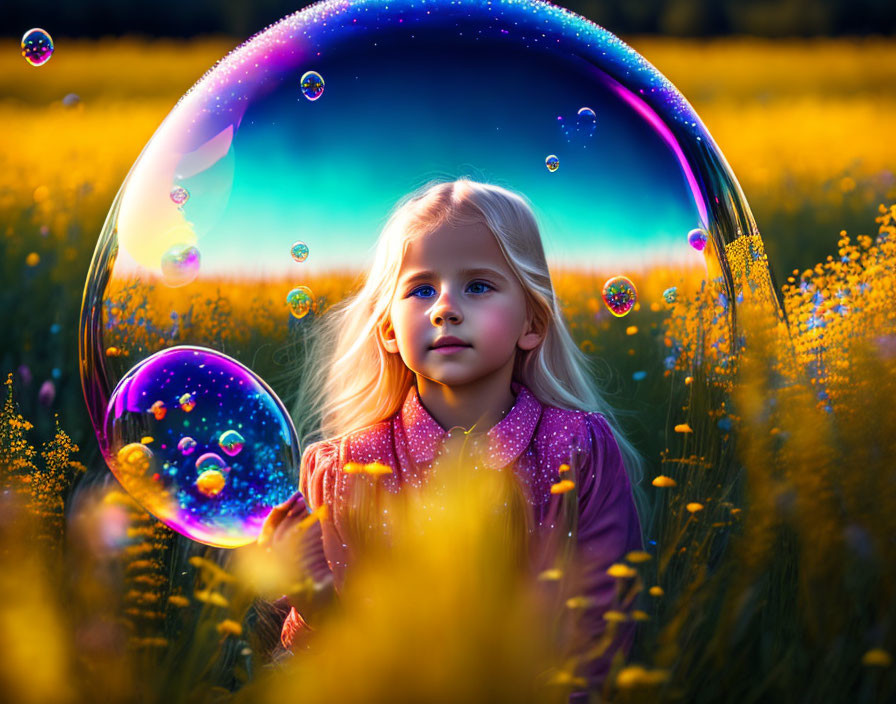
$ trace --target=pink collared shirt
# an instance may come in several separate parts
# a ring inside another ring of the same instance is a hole
[[[582,627],[595,643],[607,628],[603,615],[609,609],[624,609],[617,599],[617,580],[605,572],[630,551],[642,549],[641,531],[630,483],[615,439],[603,415],[543,405],[524,385],[514,382],[515,403],[506,416],[485,434],[483,460],[488,469],[511,468],[523,486],[539,531],[546,533],[552,530],[560,502],[560,494],[551,494],[551,485],[571,476],[559,472],[562,463],[570,465],[575,473],[578,513],[577,542],[583,593],[592,605],[584,610]],[[384,463],[393,471],[378,478],[380,485],[394,493],[406,484],[420,485],[446,439],[460,429],[445,430],[422,406],[415,386],[411,387],[399,412],[388,419],[343,437],[337,442],[323,441],[308,445],[302,457],[299,488],[310,510],[326,504],[329,509],[327,519],[313,527],[320,540],[308,536],[309,545],[318,551],[305,556],[305,565],[319,581],[331,570],[338,590],[343,584],[348,554],[345,543],[342,519],[347,475],[340,470],[347,463]],[[622,624],[613,645],[603,657],[592,662],[583,672],[592,687],[601,685],[616,649],[630,650],[635,631],[629,624]]]

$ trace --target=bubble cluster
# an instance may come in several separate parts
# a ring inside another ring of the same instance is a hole
[[[298,286],[290,291],[287,296],[286,302],[291,314],[296,318],[300,319],[306,315],[310,310],[314,300],[313,293],[308,287],[302,286]]]
[[[307,259],[309,252],[308,246],[305,242],[297,241],[291,246],[291,257],[297,262],[303,262]]]
[[[602,291],[602,298],[607,307],[614,316],[621,317],[629,313],[632,309],[637,301],[637,291],[634,284],[629,278],[620,275],[611,278],[605,282]]]
[[[308,71],[301,77],[300,84],[302,92],[309,101],[314,101],[321,97],[324,89],[324,81],[321,75],[315,71]]]
[[[50,59],[54,51],[54,43],[49,33],[42,29],[38,28],[34,28],[25,33],[21,41],[21,47],[22,55],[28,63],[34,66],[42,66]]]
[[[298,448],[295,431],[282,404],[264,383],[235,360],[214,351],[192,347],[174,347],[152,355],[127,373],[112,394],[104,421],[101,450],[123,486],[149,510],[170,527],[200,542],[223,547],[233,547],[254,541],[270,508],[288,498],[297,484]],[[153,413],[154,399],[160,399],[170,407],[161,419]]]

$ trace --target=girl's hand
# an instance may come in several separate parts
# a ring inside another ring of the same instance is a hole
[[[293,495],[284,502],[274,507],[263,523],[261,532],[257,541],[258,545],[269,549],[273,546],[282,544],[284,539],[292,533],[294,528],[308,514],[303,496],[300,491],[296,491]]]

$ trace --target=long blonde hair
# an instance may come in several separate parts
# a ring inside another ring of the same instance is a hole
[[[555,296],[536,218],[525,197],[498,186],[461,178],[454,181],[432,180],[401,199],[394,207],[377,241],[372,266],[359,291],[331,307],[317,324],[305,362],[304,388],[300,390],[293,415],[304,427],[320,427],[313,437],[335,439],[391,417],[399,410],[415,379],[398,354],[390,354],[381,347],[376,327],[388,317],[408,239],[431,232],[444,223],[460,226],[484,223],[494,235],[508,263],[522,285],[536,329],[544,332],[543,342],[530,351],[518,350],[512,378],[526,386],[543,405],[603,413],[613,430],[639,505],[645,500],[639,485],[643,473],[641,456],[618,429],[613,411],[595,387],[590,359],[578,348],[567,330]],[[315,374],[313,370],[326,370],[326,374]]]

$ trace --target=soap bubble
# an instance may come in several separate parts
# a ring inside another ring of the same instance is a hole
[[[188,200],[190,195],[188,190],[181,186],[175,186],[171,191],[169,195],[172,202],[179,206],[183,205]]]
[[[603,299],[607,307],[614,316],[621,317],[629,313],[632,309],[637,301],[637,291],[633,282],[628,278],[624,276],[615,276],[605,282],[602,292]]]
[[[287,298],[287,304],[292,315],[296,318],[302,318],[308,313],[313,303],[313,294],[311,290],[304,286],[299,286],[288,293]]]
[[[43,66],[51,57],[54,50],[54,46],[53,41],[49,33],[42,29],[38,28],[34,28],[25,33],[21,41],[21,47],[22,55],[28,63],[34,66]]]
[[[713,302],[724,291],[729,305],[701,318],[720,328],[701,336],[699,322],[687,329],[722,350],[734,348],[733,326],[740,300],[735,289],[749,272],[753,300],[777,301],[765,258],[751,259],[763,247],[749,208],[722,154],[689,103],[651,64],[614,35],[560,6],[528,0],[510,3],[391,0],[327,1],[310,6],[259,32],[216,64],[176,104],[138,155],[110,208],[86,282],[80,336],[82,385],[93,425],[100,436],[112,390],[137,365],[172,345],[195,345],[224,352],[270,384],[281,398],[301,398],[299,385],[329,371],[311,367],[309,351],[331,308],[344,302],[371,270],[375,241],[395,204],[435,175],[446,180],[462,177],[505,186],[533,203],[562,314],[587,321],[571,330],[576,345],[591,339],[595,354],[615,366],[620,352],[595,327],[620,321],[600,319],[603,282],[621,272],[638,284],[640,326],[658,330],[673,316],[685,315],[701,294]],[[196,453],[215,451],[228,459],[216,442],[230,428],[247,438],[235,461],[250,452],[254,439],[227,418],[203,435],[196,430],[211,399],[192,380],[170,394],[147,398],[143,411],[160,398],[169,409],[161,424],[184,418],[192,423],[164,441],[171,448],[187,434],[198,442]],[[659,379],[666,351],[662,334],[643,342],[663,347],[625,367]],[[303,435],[317,431],[317,409],[297,407],[293,413]],[[702,252],[685,244],[684,234],[697,226],[712,234]],[[314,253],[299,265],[286,252],[298,238]],[[196,393],[196,409],[186,415],[178,400],[183,393]],[[677,306],[665,306],[662,291],[677,287]],[[187,190],[190,199],[179,205],[170,196],[176,186]],[[232,488],[232,470],[216,502],[223,504]],[[558,115],[564,116],[572,142],[558,128]],[[186,458],[179,453],[168,461],[179,470]],[[644,456],[655,457],[663,448],[644,448]],[[564,169],[547,169],[548,154]],[[196,473],[178,485],[195,487]],[[158,432],[152,452],[163,455]],[[325,77],[327,100],[319,99]]]
[[[64,96],[62,100],[62,104],[66,107],[70,108],[75,107],[80,104],[81,101],[79,95],[75,93],[69,93]]]
[[[302,77],[300,81],[300,85],[303,93],[308,100],[313,101],[317,100],[322,95],[324,88],[324,81],[320,74],[314,71],[307,71]]]
[[[196,401],[195,394],[188,392],[181,395],[178,399],[178,403],[182,411],[189,413],[196,407]]]
[[[163,255],[161,265],[164,281],[167,285],[173,287],[184,286],[195,280],[199,272],[201,256],[198,249],[191,245],[177,244],[172,247]]]
[[[193,454],[197,446],[197,442],[190,436],[185,436],[179,441],[177,446],[182,455],[187,456]]]
[[[549,171],[554,172],[558,170],[559,166],[559,158],[555,155],[549,155],[545,161],[546,166]]]
[[[310,252],[307,244],[301,241],[297,241],[292,245],[291,252],[292,258],[297,262],[304,262]]]
[[[298,482],[298,446],[294,428],[282,404],[264,382],[235,360],[211,350],[193,347],[175,347],[153,354],[129,371],[114,390],[104,418],[101,449],[117,478],[141,505],[174,530],[202,543],[232,548],[255,540],[270,509],[290,496]],[[172,408],[160,419],[155,416],[148,399],[163,398]],[[192,396],[197,410],[187,413],[183,396]],[[185,386],[194,388],[196,392],[180,393]],[[230,456],[228,461],[218,452],[222,450]]]
[[[219,446],[228,456],[234,456],[240,453],[244,445],[245,441],[241,434],[234,430],[226,430],[220,437],[218,441]]]
[[[696,250],[701,251],[704,249],[708,240],[708,234],[703,228],[697,228],[690,231],[687,236],[688,244]]]
[[[677,287],[671,287],[664,290],[662,295],[666,303],[671,304],[675,303],[677,299]]]

